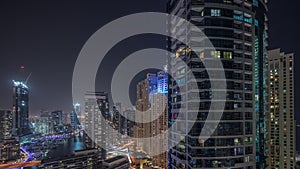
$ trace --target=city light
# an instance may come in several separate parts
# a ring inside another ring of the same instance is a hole
[[[1,3],[4,19],[1,18],[1,41],[0,120],[0,168],[54,169],[180,169],[237,168],[250,169],[300,169],[300,127],[297,80],[299,71],[296,57],[299,52],[297,24],[295,24],[298,1],[293,2],[260,0],[186,0],[146,1],[131,3],[126,1],[64,2],[30,3],[5,2]],[[32,80],[27,68],[34,73]],[[146,12],[150,9],[158,12]],[[52,10],[58,6],[59,10]]]

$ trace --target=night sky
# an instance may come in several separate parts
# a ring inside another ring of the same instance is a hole
[[[25,71],[32,74],[28,84],[30,87],[30,113],[37,114],[41,109],[50,110],[61,109],[66,111],[70,111],[72,106],[71,84],[73,68],[77,57],[82,47],[89,37],[97,30],[114,19],[133,13],[154,11],[161,12],[165,12],[166,6],[166,0],[125,0],[105,1],[99,0],[95,1],[63,0],[29,0],[25,1],[5,0],[0,0],[0,55],[1,59],[0,66],[0,108],[5,109],[12,109],[12,85],[11,80],[16,79],[19,75],[19,68],[22,64],[26,67]],[[281,47],[284,52],[294,52],[296,61],[296,77],[299,77],[299,66],[300,44],[298,40],[300,39],[300,26],[297,12],[300,8],[300,1],[292,0],[273,0],[269,2],[269,49]],[[151,47],[164,48],[165,37],[150,36],[138,36],[127,39],[121,42],[109,52],[107,62],[100,68],[106,73],[103,75],[99,75],[97,79],[97,90],[106,90],[110,83],[110,76],[114,69],[122,59],[134,51]],[[296,91],[296,103],[299,99],[299,89],[295,87]],[[299,106],[296,104],[296,113],[299,120]],[[296,78],[296,82],[295,86],[299,86],[299,78]]]

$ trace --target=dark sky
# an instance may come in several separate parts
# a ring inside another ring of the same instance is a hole
[[[107,1],[99,0],[95,1],[63,0],[29,0],[25,1],[7,0],[0,0],[0,55],[1,59],[0,64],[0,108],[12,109],[12,95],[11,80],[17,78],[20,65],[25,65],[27,72],[33,72],[29,81],[30,91],[30,107],[31,113],[37,114],[40,109],[52,110],[57,109],[70,110],[72,104],[71,85],[72,74],[75,61],[82,47],[89,37],[97,30],[111,21],[125,15],[140,12],[157,11],[164,12],[165,8],[166,0],[121,0]],[[299,65],[298,55],[300,55],[299,41],[300,37],[300,25],[297,18],[297,12],[300,8],[300,1],[292,0],[274,0],[269,2],[269,49],[280,47],[286,52],[294,52],[296,57],[296,65]],[[123,41],[115,47],[112,50],[108,55],[111,58],[121,58],[137,50],[149,47],[158,47],[163,48],[164,44],[164,38],[156,36],[138,36]],[[107,72],[107,75],[99,75],[99,81],[97,86],[107,85],[111,82],[104,78],[110,74],[118,63],[113,61],[112,65],[106,64],[101,68]],[[296,100],[299,101],[299,89],[296,88]],[[299,77],[299,66],[297,68],[295,77]],[[297,115],[300,107],[296,105]],[[296,87],[300,84],[297,78]],[[100,87],[100,90],[105,90]]]
[[[280,48],[285,52],[295,53],[295,94],[295,110],[296,118],[299,124],[300,120],[300,108],[299,104],[300,94],[300,89],[296,86],[300,86],[300,77],[299,79],[300,73],[300,61],[299,57],[300,53],[300,40],[299,42],[300,35],[299,31],[300,27],[299,19],[296,11],[300,10],[300,1],[296,0],[271,0],[269,3],[269,11],[268,15],[269,19],[269,49]],[[300,128],[299,128],[296,142],[297,146],[297,151],[300,151]]]
[[[70,111],[72,106],[71,83],[74,64],[83,45],[93,33],[109,22],[125,15],[140,12],[153,11],[162,12],[166,9],[164,0],[148,1],[143,0],[115,1],[103,1],[55,0],[17,1],[11,0],[4,1],[0,1],[0,19],[1,23],[0,32],[0,54],[1,58],[0,73],[0,108],[12,109],[12,93],[11,80],[19,76],[18,74],[20,65],[25,65],[27,73],[32,72],[32,75],[28,83],[30,90],[30,112],[36,114],[42,109],[50,110],[59,109]],[[115,62],[107,60],[109,64],[104,64],[101,68],[108,74],[115,70],[112,68],[118,64],[114,59],[124,57],[137,50],[150,47],[156,47],[163,48],[165,41],[162,37],[154,36],[149,37],[145,36],[138,36],[123,41],[112,49],[107,58],[113,58]],[[104,90],[100,86],[107,86],[111,82],[100,75],[98,82],[100,87],[100,91]],[[145,39],[150,40],[145,43]]]

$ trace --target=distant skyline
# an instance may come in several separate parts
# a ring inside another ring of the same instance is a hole
[[[147,12],[151,11],[160,12],[165,12],[167,1],[163,0],[145,0],[141,1],[137,0],[127,1],[107,1],[103,2],[97,1],[88,2],[76,0],[70,1],[49,0],[41,1],[26,1],[4,0],[0,2],[0,14],[2,23],[0,34],[0,54],[1,58],[0,73],[0,109],[12,109],[12,80],[18,77],[19,69],[21,65],[25,65],[25,71],[32,74],[28,84],[30,92],[30,114],[38,114],[41,109],[52,111],[59,109],[66,111],[71,111],[72,107],[72,101],[71,84],[73,68],[77,57],[82,47],[89,37],[97,30],[109,22],[125,15],[140,12]],[[269,40],[269,49],[280,48],[287,53],[291,52],[295,53],[296,69],[296,78],[300,68],[298,66],[300,61],[297,56],[300,55],[299,43],[300,35],[298,31],[300,28],[295,12],[300,8],[300,1],[284,0],[286,1],[269,1]],[[109,91],[111,76],[114,69],[122,59],[137,50],[150,47],[165,48],[165,37],[145,35],[130,38],[123,41],[111,50],[104,61],[110,64],[102,64],[100,71],[106,74],[99,73],[97,81],[98,91]],[[296,88],[296,103],[299,100],[299,89]],[[296,113],[299,121],[299,106],[296,104]],[[299,79],[295,78],[296,86],[299,84]],[[148,44],[140,43],[146,40]]]

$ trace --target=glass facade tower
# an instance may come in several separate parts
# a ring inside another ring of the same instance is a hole
[[[13,136],[22,136],[30,133],[29,122],[29,102],[28,104],[29,99],[28,94],[29,96],[27,85],[22,82],[17,81],[13,81]]]
[[[170,75],[178,81],[169,80],[169,125],[175,123],[182,123],[182,125],[189,126],[192,119],[188,119],[191,114],[197,114],[197,119],[190,131],[172,131],[169,137],[169,144],[173,145],[173,138],[182,138],[179,144],[172,148],[169,152],[169,168],[236,168],[240,169],[265,168],[265,104],[266,90],[264,86],[264,81],[266,70],[265,66],[266,50],[266,24],[267,19],[265,15],[267,9],[265,1],[259,0],[170,0],[168,3],[168,13],[181,17],[189,21],[200,29],[208,37],[215,49],[215,50],[204,49],[204,51],[191,51],[190,48],[196,49],[204,44],[196,38],[200,33],[186,25],[170,20],[168,22],[169,33],[177,37],[192,46],[185,46],[180,42],[170,38],[168,40],[168,47],[171,52],[176,53],[174,57],[169,59]],[[223,114],[220,122],[216,130],[210,138],[206,140],[199,140],[199,136],[206,120],[211,104],[212,92],[210,79],[202,62],[199,58],[204,59],[211,57],[220,58],[224,68],[227,86],[227,96],[224,110],[220,110]],[[195,107],[192,103],[195,95],[194,86],[199,89],[200,102],[199,107]],[[179,109],[184,110],[186,116],[185,121],[176,121]],[[186,66],[177,66],[179,58],[187,64]],[[191,81],[189,74],[192,73],[197,79],[196,83]]]

